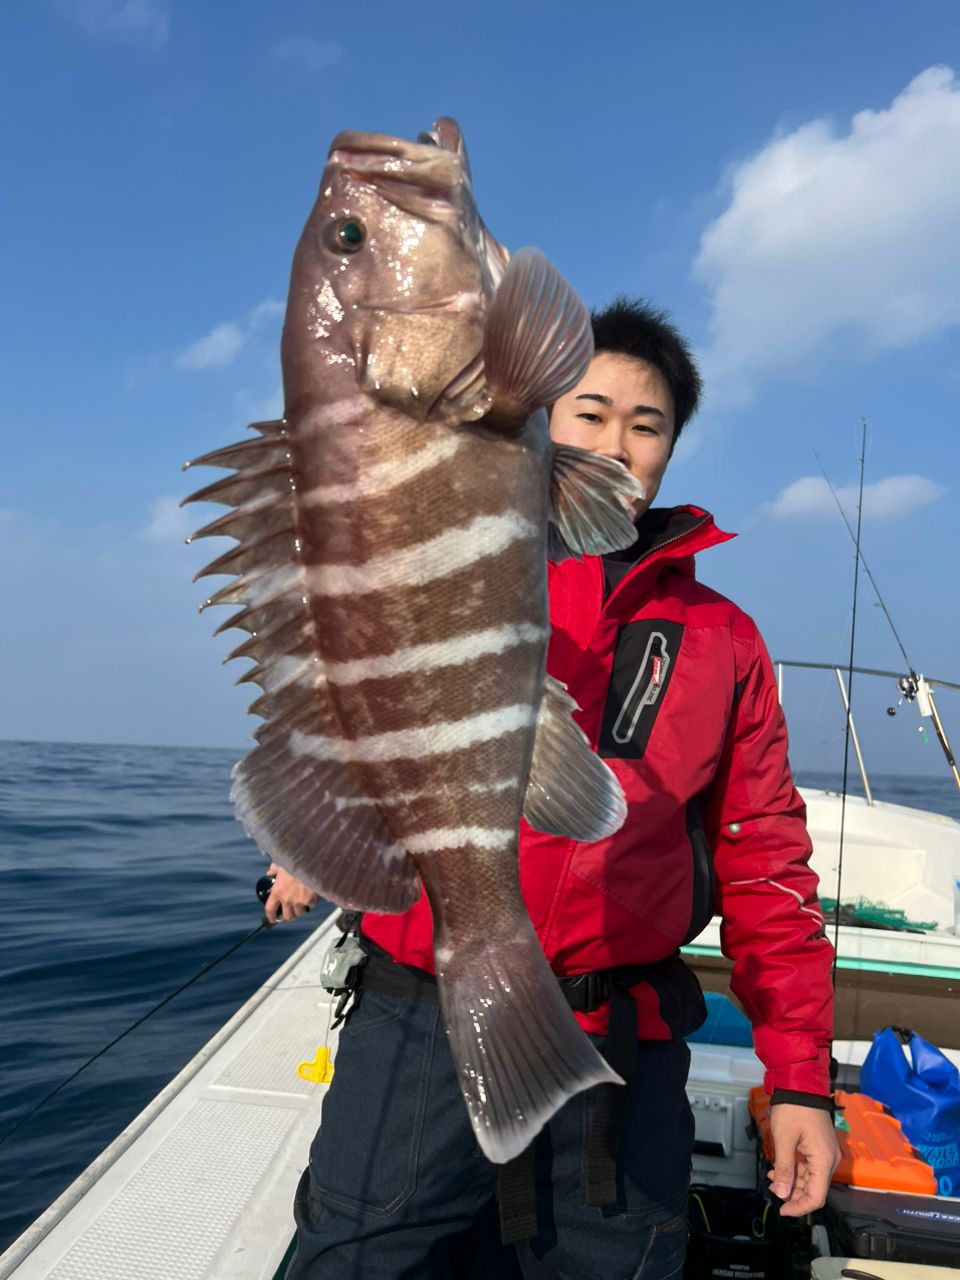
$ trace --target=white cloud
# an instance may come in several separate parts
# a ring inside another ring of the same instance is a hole
[[[166,545],[173,543],[182,543],[195,529],[198,523],[194,512],[180,507],[180,498],[166,495],[154,500],[150,505],[150,519],[142,534],[150,541]]]
[[[272,56],[279,61],[299,64],[311,71],[317,71],[335,64],[343,57],[343,48],[334,41],[318,42],[308,38],[289,37],[277,41],[272,47]]]
[[[940,485],[920,475],[898,475],[865,485],[863,495],[863,519],[890,520],[904,517],[936,501],[948,491]],[[784,488],[764,510],[775,517],[785,519],[835,517],[838,511],[827,481],[821,476],[802,477]],[[855,516],[859,490],[859,485],[848,485],[836,489],[837,496],[851,523]]]
[[[726,402],[745,402],[765,375],[806,370],[839,347],[867,356],[910,345],[960,322],[960,85],[950,68],[934,66],[919,74],[886,109],[857,112],[844,132],[821,118],[772,139],[763,149],[731,170],[729,206],[704,231],[693,270],[712,295],[711,340],[703,361],[711,391]]]
[[[286,307],[285,301],[276,299],[266,299],[255,306],[248,315],[248,323],[253,329],[265,321],[284,314]]]
[[[169,34],[170,16],[163,0],[61,0],[60,7],[62,13],[80,26],[95,39],[109,40],[151,48],[161,48],[166,44]]]
[[[189,345],[177,356],[175,362],[178,367],[194,371],[226,366],[233,363],[255,332],[266,322],[282,314],[286,305],[277,299],[267,299],[254,306],[241,322],[229,321],[216,325],[208,334]]]
[[[218,325],[208,334],[187,347],[177,358],[176,362],[179,367],[194,370],[200,370],[228,365],[233,362],[247,341],[247,332],[235,323],[227,322]]]

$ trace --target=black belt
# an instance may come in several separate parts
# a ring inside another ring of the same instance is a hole
[[[595,1104],[583,1156],[582,1185],[585,1204],[599,1208],[617,1204],[617,1154],[628,1102],[628,1088],[635,1070],[637,1037],[635,1004],[629,988],[649,978],[654,970],[674,962],[675,956],[656,964],[628,966],[558,979],[561,990],[572,1011],[589,1013],[610,1001],[609,1025],[603,1055],[627,1086],[607,1083],[595,1087]],[[533,1142],[521,1154],[500,1168],[497,1194],[503,1243],[510,1244],[535,1237],[537,1230]],[[387,952],[367,938],[361,939],[369,957],[359,973],[358,988],[400,998],[439,1003],[437,977],[417,968],[394,962]]]

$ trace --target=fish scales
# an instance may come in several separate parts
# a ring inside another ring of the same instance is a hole
[[[520,896],[517,850],[520,815],[577,839],[596,839],[615,830],[626,812],[619,786],[571,720],[572,701],[545,674],[548,615],[545,564],[550,521],[559,555],[628,545],[634,535],[628,509],[637,487],[618,463],[551,447],[543,408],[578,380],[590,356],[589,317],[559,276],[532,250],[509,258],[484,227],[474,204],[463,142],[453,121],[440,120],[428,146],[379,135],[343,134],[334,141],[318,199],[295,253],[282,348],[286,408],[281,422],[258,424],[261,439],[198,459],[237,473],[196,495],[236,507],[200,533],[232,532],[239,544],[208,569],[238,575],[207,602],[243,605],[230,621],[250,634],[234,653],[255,661],[245,676],[264,691],[250,709],[263,718],[254,750],[234,771],[237,813],[263,852],[342,906],[403,911],[426,888],[435,918],[436,970],[450,1046],[476,1139],[491,1160],[516,1155],[569,1095],[615,1076],[578,1029],[543,956]]]
[[[401,657],[408,648],[455,640],[462,656],[446,664],[439,655],[421,672],[396,674],[385,690],[383,680],[328,684],[336,712],[338,757],[360,764],[374,756],[376,772],[367,795],[433,788],[429,826],[423,826],[424,806],[400,807],[391,815],[391,829],[400,844],[421,843],[425,830],[458,832],[463,827],[500,832],[518,826],[531,745],[529,730],[542,689],[543,640],[547,633],[547,605],[543,572],[546,488],[538,474],[545,461],[510,443],[460,439],[455,455],[373,496],[309,507],[300,516],[302,583],[313,620],[311,657],[303,659],[305,672],[325,669],[358,650],[350,637],[359,634],[393,642],[383,656]],[[416,444],[408,444],[390,412],[369,415],[353,424],[362,430],[362,456],[350,458],[345,435],[331,467],[327,449],[320,464],[309,446],[313,423],[303,432],[293,419],[289,438],[302,462],[297,492],[315,493],[323,474],[328,484],[353,484],[364,471],[364,454],[385,467],[450,436],[451,428],[418,426]],[[472,748],[497,740],[498,778],[516,783],[512,793],[463,793],[476,771]],[[528,626],[538,639],[513,645],[492,656],[475,652],[474,635]],[[303,755],[323,751],[331,735],[303,733],[294,750]],[[504,730],[497,713],[517,707],[530,708],[526,722]],[[480,527],[493,521],[494,538],[462,538],[461,531]],[[456,550],[424,555],[452,531]],[[398,589],[391,584],[406,573],[424,578]],[[385,615],[384,594],[394,598],[394,619]],[[530,490],[540,494],[541,510],[531,510]],[[450,566],[455,557],[463,569],[451,579]],[[540,543],[531,556],[527,542]]]

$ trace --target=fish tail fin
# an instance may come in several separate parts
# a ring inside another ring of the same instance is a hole
[[[519,250],[509,261],[490,308],[484,339],[484,364],[495,413],[524,418],[535,409],[551,404],[583,378],[594,351],[590,315],[582,301],[552,265],[538,250],[528,248]]]
[[[485,1156],[495,1163],[505,1163],[523,1151],[561,1106],[576,1093],[603,1082],[623,1083],[576,1023],[542,951],[529,920],[519,921],[510,937],[497,941],[487,938],[466,940],[448,953],[441,942],[436,948],[439,991],[451,1051],[475,1136]]]

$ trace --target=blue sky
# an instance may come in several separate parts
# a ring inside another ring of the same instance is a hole
[[[948,0],[911,7],[882,0],[833,3],[526,4],[461,7],[156,0],[7,0],[0,11],[0,110],[3,432],[0,517],[4,737],[240,746],[253,725],[242,713],[249,697],[218,664],[231,638],[211,639],[191,577],[213,548],[184,548],[179,499],[190,487],[180,462],[240,436],[246,422],[279,410],[278,339],[291,253],[314,196],[330,138],[343,127],[414,135],[440,114],[454,114],[465,131],[483,217],[504,244],[540,246],[592,305],[623,289],[666,306],[694,342],[708,376],[708,402],[670,468],[661,499],[705,505],[741,538],[702,557],[699,575],[755,615],[775,656],[835,662],[846,657],[853,563],[850,542],[818,477],[814,448],[839,488],[856,483],[860,417],[870,421],[864,549],[915,664],[928,673],[960,682],[960,603],[954,510],[960,479],[956,408],[960,387],[960,13]],[[937,773],[941,761],[906,716],[884,717],[889,691],[865,692],[860,723],[874,768]],[[837,757],[840,725],[830,684],[810,676],[787,682],[795,762],[805,768]],[[867,588],[860,614],[859,661],[884,668],[900,658]],[[960,740],[960,695],[942,694],[943,717]]]

